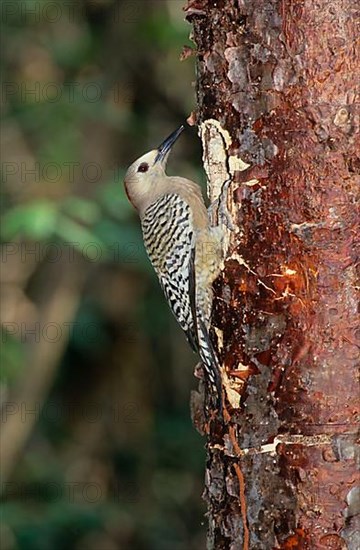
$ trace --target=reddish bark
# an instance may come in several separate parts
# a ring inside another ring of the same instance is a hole
[[[232,233],[223,272],[217,282],[213,326],[223,332],[222,358],[231,382],[244,379],[240,408],[226,405],[231,417],[224,433],[214,421],[210,426],[205,494],[209,509],[209,549],[358,549],[354,500],[357,471],[355,453],[359,401],[358,370],[360,329],[359,325],[357,259],[359,213],[358,207],[360,175],[359,100],[356,90],[360,81],[360,60],[354,0],[283,1],[257,0],[189,0],[186,13],[193,26],[197,52],[198,82],[198,124],[213,118],[232,136],[227,153],[248,162],[250,169],[233,174],[230,202],[234,222],[241,231]],[[259,447],[274,442],[273,453]]]

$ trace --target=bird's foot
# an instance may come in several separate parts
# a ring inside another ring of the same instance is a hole
[[[227,201],[229,188],[232,182],[232,178],[230,176],[223,184],[219,195],[217,199],[211,203],[208,209],[209,216],[211,220],[215,220],[215,225],[219,225],[222,224],[226,225],[227,229],[234,232],[236,228],[232,221],[232,217],[227,205]]]

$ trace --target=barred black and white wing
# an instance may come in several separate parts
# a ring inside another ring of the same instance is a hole
[[[194,351],[199,351],[190,300],[189,282],[190,276],[189,271],[191,252],[193,245],[193,230],[189,205],[179,196],[175,194],[165,194],[147,209],[142,220],[142,227],[145,246],[149,257],[156,272],[168,303],[175,317],[186,335],[188,340]]]
[[[166,194],[153,203],[145,212],[142,221],[142,226],[144,241],[149,257],[157,274],[167,300],[177,320],[184,331],[193,349],[199,353],[211,384],[215,391],[221,396],[221,390],[218,361],[210,340],[208,329],[210,323],[206,284],[200,286],[196,276],[196,269],[206,269],[196,257],[196,244],[197,234],[193,226],[190,207],[186,201],[176,194]]]

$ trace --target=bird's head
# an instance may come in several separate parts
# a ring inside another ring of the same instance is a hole
[[[161,183],[162,179],[166,177],[165,170],[170,151],[173,145],[184,129],[184,125],[180,127],[167,137],[158,148],[143,155],[130,165],[126,173],[124,182],[127,195],[130,201],[137,210],[143,209],[145,203],[149,203],[148,199],[155,193],[157,188]]]

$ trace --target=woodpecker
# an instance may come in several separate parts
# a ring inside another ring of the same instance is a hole
[[[170,307],[194,351],[199,354],[205,369],[206,377],[217,399],[218,408],[222,412],[222,392],[219,362],[209,336],[212,301],[212,284],[219,272],[221,253],[218,235],[214,229],[210,227],[207,211],[199,185],[190,180],[178,176],[168,177],[165,172],[167,161],[172,147],[184,129],[181,125],[157,148],[143,155],[128,168],[125,178],[125,188],[128,198],[139,214],[145,247]]]

